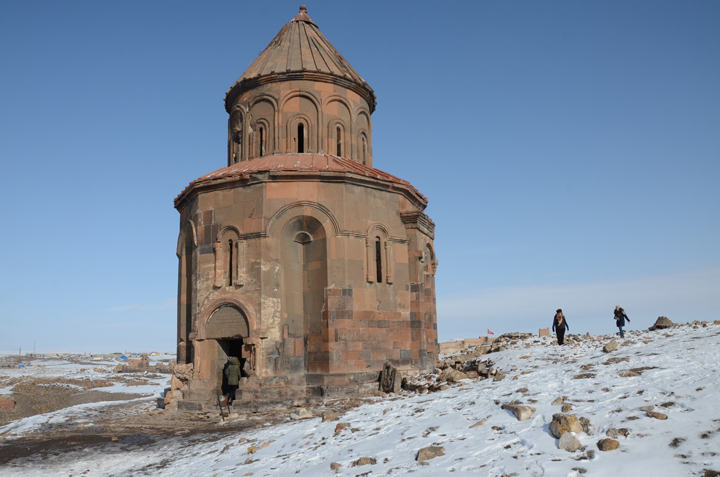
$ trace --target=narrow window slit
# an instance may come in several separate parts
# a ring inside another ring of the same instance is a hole
[[[376,260],[377,282],[382,284],[382,264],[381,243],[380,238],[377,238],[375,243],[376,255]]]
[[[297,141],[298,149],[298,153],[304,153],[305,151],[305,131],[304,124],[300,123],[299,125],[298,123]]]
[[[233,245],[234,245],[232,240],[229,240],[228,244],[229,248],[228,257],[228,273],[229,281],[228,285],[231,286],[233,283]]]
[[[336,155],[339,157],[343,156],[342,155],[342,135],[341,128],[338,126],[336,129]]]

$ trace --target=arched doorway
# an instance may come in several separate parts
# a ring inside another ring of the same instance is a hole
[[[244,376],[249,375],[248,350],[244,346],[249,336],[249,324],[244,312],[237,306],[233,304],[223,304],[212,313],[206,324],[205,335],[206,339],[217,341],[218,362],[223,364],[216,369],[216,380],[225,394],[226,389],[226,380],[224,374],[224,370],[231,356],[237,358]]]

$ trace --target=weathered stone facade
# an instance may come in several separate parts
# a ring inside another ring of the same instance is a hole
[[[370,114],[375,110],[375,93],[333,47],[302,8],[226,94],[226,108],[229,114],[228,166],[195,180],[174,200],[180,215],[178,317],[178,363],[193,363],[193,377],[183,391],[183,406],[213,402],[221,389],[223,368],[229,356],[239,357],[245,374],[235,395],[249,407],[294,402],[314,396],[360,392],[377,389],[379,373],[388,360],[400,370],[427,370],[433,368],[437,354],[437,328],[434,277],[437,265],[433,243],[434,223],[423,213],[428,200],[407,182],[372,167]]]

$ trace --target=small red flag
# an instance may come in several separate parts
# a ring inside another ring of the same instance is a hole
[[[493,335],[495,334],[488,329],[487,332],[489,335]]]

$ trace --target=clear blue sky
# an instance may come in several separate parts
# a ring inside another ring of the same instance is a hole
[[[308,3],[308,12],[324,34],[376,91],[379,106],[373,117],[374,166],[410,181],[431,200],[427,211],[437,226],[439,332],[441,341],[511,331],[533,331],[550,325],[555,308],[564,308],[572,332],[613,332],[612,310],[617,303],[626,309],[634,327],[647,327],[661,314],[677,321],[720,317],[720,2],[533,2],[355,2],[319,1]],[[298,10],[299,2],[4,2],[0,25],[0,198],[3,207],[0,244],[0,351],[31,350],[35,338],[38,351],[175,350],[178,215],[171,200],[193,179],[226,165],[226,116],[223,94]]]

